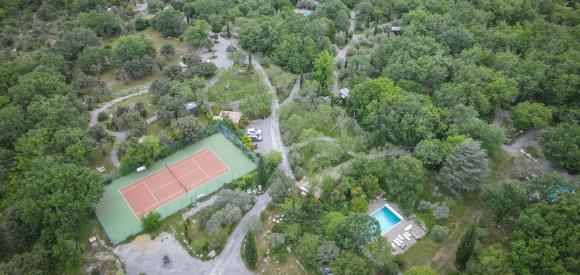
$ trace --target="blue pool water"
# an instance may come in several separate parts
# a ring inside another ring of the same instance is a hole
[[[384,206],[382,208],[376,211],[372,214],[372,217],[376,219],[379,223],[381,231],[381,235],[385,234],[387,232],[398,223],[401,221],[401,217],[400,219],[393,211],[391,211],[388,207]]]
[[[309,16],[311,12],[309,11],[304,11],[303,14],[306,18],[307,17]]]

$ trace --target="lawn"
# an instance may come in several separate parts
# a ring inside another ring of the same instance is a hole
[[[237,105],[239,102],[239,109],[249,119],[257,119],[264,118],[270,115],[270,108],[272,97],[268,91],[259,74],[252,71],[247,71],[238,66],[234,66],[230,68],[222,71],[218,74],[218,82],[209,88],[208,93],[208,100],[215,103],[218,110],[225,110],[236,109],[229,105]]]

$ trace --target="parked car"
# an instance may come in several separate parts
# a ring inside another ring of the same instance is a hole
[[[249,134],[246,136],[250,137],[253,142],[258,142],[263,140],[262,136],[261,135],[253,134]]]
[[[249,128],[246,130],[246,134],[249,135],[262,135],[262,131],[260,129],[256,128]]]

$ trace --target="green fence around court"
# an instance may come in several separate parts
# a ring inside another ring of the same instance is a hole
[[[226,184],[251,172],[256,169],[256,163],[244,152],[219,130],[218,132],[194,144],[181,149],[164,160],[167,165],[172,164],[193,154],[206,147],[211,148],[216,155],[231,169],[226,173],[160,207],[156,211],[164,218],[190,205],[199,199],[218,190]],[[140,173],[135,172],[114,180],[110,185],[106,186],[103,198],[95,207],[97,217],[112,243],[116,245],[130,237],[142,231],[142,223],[133,213],[119,190],[124,187],[165,168],[162,159]]]

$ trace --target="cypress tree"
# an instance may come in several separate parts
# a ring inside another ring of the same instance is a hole
[[[456,263],[459,269],[464,270],[473,252],[477,235],[476,229],[477,229],[479,221],[478,219],[474,219],[467,230],[464,234],[459,245],[458,245],[456,253]]]
[[[252,231],[249,231],[246,236],[245,239],[245,255],[246,261],[250,269],[254,269],[256,265],[257,261],[257,252],[254,234],[253,233]]]
[[[257,179],[257,183],[258,185],[262,185],[262,188],[265,188],[267,184],[268,178],[268,174],[266,170],[266,167],[263,156],[262,158],[261,156],[258,163]]]

